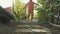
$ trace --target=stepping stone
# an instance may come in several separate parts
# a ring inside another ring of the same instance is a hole
[[[49,31],[42,29],[16,29],[15,33],[16,32],[49,32]]]
[[[50,31],[49,31],[42,29],[17,29],[15,32],[19,34],[23,34],[21,33],[26,34],[28,33],[29,34],[51,34]]]
[[[20,22],[24,23],[28,23],[28,20],[20,20]],[[33,19],[32,22],[34,23],[38,22],[38,19]]]
[[[36,28],[40,29],[43,28],[41,26],[37,25],[17,25],[18,28],[35,28],[38,29]]]
[[[27,29],[18,29],[14,32],[33,32],[31,30]]]

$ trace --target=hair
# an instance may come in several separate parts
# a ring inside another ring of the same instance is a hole
[[[31,2],[33,1],[31,0],[30,0]]]

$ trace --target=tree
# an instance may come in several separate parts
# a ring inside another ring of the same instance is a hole
[[[49,20],[51,17],[53,15],[57,13],[58,13],[59,9],[58,11],[58,3],[59,5],[58,1],[60,0],[38,0],[38,3],[40,3],[44,6],[43,7],[42,9],[38,8],[37,7],[38,13],[38,14],[39,19],[46,20],[44,21],[49,21]]]
[[[38,0],[38,4],[39,3],[43,5],[43,8],[37,8],[38,12],[38,18],[44,20],[46,19],[45,15],[46,17],[46,0]]]
[[[24,3],[22,3],[18,0],[15,0],[15,2],[14,11],[17,18],[16,19],[17,21],[23,19],[24,16],[25,18],[26,10],[27,9],[23,9],[24,5]]]

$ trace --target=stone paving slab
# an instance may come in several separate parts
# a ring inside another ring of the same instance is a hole
[[[17,25],[17,28],[21,28],[19,29],[24,28],[33,28],[38,29],[36,28],[41,29],[42,29],[42,27],[38,25]]]
[[[49,31],[42,29],[18,29],[14,32],[49,32]]]

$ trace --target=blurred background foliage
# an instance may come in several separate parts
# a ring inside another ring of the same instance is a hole
[[[46,1],[48,0],[37,0],[38,2],[38,3],[42,4],[43,7],[41,8],[37,8],[38,14],[38,18],[45,21],[46,19],[47,14],[46,11]]]
[[[58,5],[59,7],[58,3],[59,5],[59,0],[37,0],[37,1],[40,5],[41,3],[43,7],[41,8],[40,9],[37,5],[35,8],[37,8],[35,10],[39,11],[37,12],[37,16],[35,16],[35,18],[43,20],[48,22],[50,20],[51,16],[57,13],[58,13]],[[14,11],[17,18],[16,19],[17,21],[25,18],[26,16],[26,7],[25,9],[21,9],[26,5],[23,3],[19,2],[19,0],[14,0],[16,1],[14,7]]]
[[[38,18],[48,22],[51,18],[54,18],[50,16],[52,16],[57,13],[58,13],[59,9],[58,8],[59,4],[59,0],[37,0],[39,4],[40,2],[43,6],[43,8],[37,8],[38,14]]]
[[[26,15],[26,9],[22,9],[24,8],[24,3],[22,3],[18,0],[15,0],[14,10],[15,16],[16,14],[16,19],[17,21],[23,19]]]

